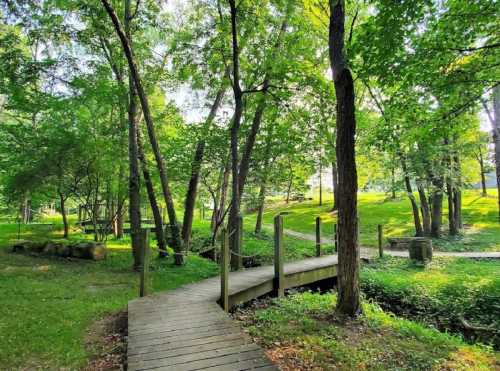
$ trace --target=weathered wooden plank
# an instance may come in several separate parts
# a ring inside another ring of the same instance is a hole
[[[161,361],[152,366],[150,365],[145,366],[141,364],[138,368],[136,365],[130,365],[128,370],[147,370],[152,368],[163,371],[185,371],[202,370],[211,367],[226,365],[251,360],[255,360],[255,364],[260,364],[264,361],[266,361],[265,357],[260,349],[251,351],[234,354],[224,355],[224,356],[202,359],[190,362],[172,365],[161,365]]]
[[[129,363],[138,362],[142,360],[151,360],[164,358],[185,355],[213,350],[221,349],[230,347],[248,345],[253,343],[248,338],[242,337],[237,338],[231,337],[217,342],[213,342],[182,347],[178,347],[172,344],[172,347],[166,350],[156,350],[152,352],[144,353],[140,353],[133,355],[129,355]]]
[[[138,347],[128,350],[127,354],[130,356],[141,354],[156,352],[165,351],[187,347],[198,346],[206,344],[215,343],[225,341],[236,340],[240,340],[245,339],[246,341],[250,341],[249,337],[245,334],[240,332],[227,333],[229,334],[215,335],[207,334],[206,336],[194,339],[187,340],[181,341],[177,341],[177,339],[171,341],[163,344],[158,344],[150,346]]]
[[[207,371],[232,371],[249,370],[253,370],[255,369],[260,371],[265,370],[263,371],[269,370],[276,371],[279,369],[274,365],[267,359],[263,358],[254,359],[243,361],[228,364],[205,368],[202,370]]]
[[[152,345],[157,344],[161,344],[173,341],[173,339],[177,339],[179,341],[192,339],[196,339],[201,337],[208,336],[226,334],[233,333],[237,333],[241,332],[241,328],[235,324],[231,326],[217,329],[210,329],[203,331],[195,332],[187,334],[178,334],[178,336],[174,336],[164,337],[156,339],[135,340],[133,343],[128,343],[131,348],[135,347],[139,347]]]
[[[255,344],[247,344],[243,345],[240,345],[229,347],[191,353],[183,355],[173,356],[147,360],[148,359],[141,359],[138,361],[129,363],[129,367],[133,367],[141,369],[155,368],[160,367],[180,365],[194,362],[202,360],[208,360],[230,355],[238,355],[254,351],[261,351],[259,347]]]

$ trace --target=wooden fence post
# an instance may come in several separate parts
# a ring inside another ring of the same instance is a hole
[[[230,251],[228,234],[225,228],[221,232],[221,274],[221,296],[220,300],[222,308],[225,312],[229,312],[229,271]]]
[[[140,253],[141,261],[140,284],[140,290],[139,294],[141,298],[148,295],[149,287],[148,289],[149,277],[149,258],[150,254],[149,239],[149,229],[141,229],[140,236],[140,245],[141,249]]]
[[[284,266],[283,235],[283,219],[281,215],[277,215],[274,219],[274,246],[275,250],[274,263],[274,288],[279,298],[280,297],[284,296],[285,277],[284,276]]]
[[[321,219],[318,215],[318,217],[316,217],[316,257],[320,257],[321,255]]]
[[[333,226],[334,236],[334,252],[338,252],[338,237],[337,230],[337,226],[336,222]]]
[[[383,248],[383,226],[379,224],[378,227],[378,241],[379,257],[383,257],[384,253]]]

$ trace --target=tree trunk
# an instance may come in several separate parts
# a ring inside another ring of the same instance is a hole
[[[138,131],[137,114],[137,98],[133,80],[132,73],[129,68],[129,84],[128,115],[128,132],[129,154],[129,210],[130,230],[133,258],[134,256],[133,268],[137,270],[140,266],[141,228],[140,197],[140,180],[137,135]],[[125,31],[129,40],[131,39],[130,22],[130,0],[125,0]]]
[[[417,237],[423,236],[424,232],[420,219],[419,210],[412,188],[411,183],[407,170],[406,163],[404,158],[402,158],[401,161],[404,177],[404,181],[408,197],[411,203],[414,221],[415,229],[415,233]]]
[[[319,170],[319,206],[322,206],[323,202],[322,197],[323,190],[322,189],[322,164],[321,159],[320,157]]]
[[[138,132],[137,142],[138,146],[138,153],[141,164],[144,182],[147,191],[148,197],[153,215],[155,226],[155,235],[157,240],[157,244],[159,252],[159,257],[162,258],[169,256],[166,250],[166,243],[163,226],[163,222],[160,210],[157,201],[151,177],[149,172],[148,165],[146,160],[140,132]]]
[[[262,169],[260,190],[259,191],[258,202],[259,202],[256,222],[255,229],[255,234],[260,234],[262,229],[262,223],[265,201],[266,189],[268,174],[268,169],[270,160],[270,156],[272,141],[271,142],[272,136],[270,132],[266,139],[266,146],[264,156],[264,163]]]
[[[493,91],[493,102],[494,120],[492,123],[492,134],[494,144],[495,152],[495,164],[496,172],[498,204],[498,219],[500,224],[500,85],[497,85]]]
[[[487,196],[486,179],[485,175],[484,160],[482,150],[480,146],[479,146],[478,150],[479,150],[478,156],[478,160],[480,167],[481,182],[482,192],[482,196],[485,197]]]
[[[450,180],[446,184],[447,190],[448,212],[449,235],[454,236],[458,234],[458,230],[456,218],[454,198],[454,188]]]
[[[241,269],[241,263],[239,239],[239,234],[237,230],[239,214],[240,213],[239,206],[240,197],[239,190],[238,137],[241,121],[243,105],[242,96],[243,96],[240,84],[239,55],[238,35],[237,24],[237,9],[235,0],[229,0],[230,7],[231,21],[232,49],[232,59],[233,75],[232,83],[235,105],[235,110],[231,127],[230,134],[231,163],[232,175],[232,197],[228,223],[228,232],[230,236],[229,246],[231,251],[231,269],[236,270]]]
[[[431,225],[431,236],[435,238],[439,238],[441,236],[442,216],[443,187],[443,182],[441,178],[433,180],[433,184],[435,188],[432,195]]]
[[[69,232],[69,228],[66,211],[65,204],[65,198],[62,192],[59,191],[58,193],[59,193],[60,202],[61,212],[63,222],[64,230],[63,234],[63,238],[68,238]]]
[[[289,161],[289,171],[290,169],[286,195],[286,204],[288,204],[290,200],[290,196],[293,182],[293,169],[291,164]]]
[[[175,252],[175,265],[183,265],[182,243],[173,200],[169,185],[163,158],[160,151],[151,114],[147,96],[143,88],[131,45],[127,36],[124,32],[114,10],[111,6],[108,0],[101,0],[107,12],[111,19],[122,44],[123,50],[126,56],[130,71],[141,105],[148,132],[149,138],[160,176],[160,180],[169,218],[172,240],[172,246]]]
[[[332,177],[333,197],[333,211],[339,210],[338,209],[337,199],[338,179],[337,166],[335,162],[332,162]]]
[[[217,93],[217,94],[205,123],[202,138],[198,141],[192,165],[191,175],[185,200],[185,208],[182,229],[182,237],[184,245],[188,250],[189,248],[190,240],[192,228],[193,218],[199,180],[201,165],[203,160],[205,147],[205,136],[209,127],[214,119],[225,93],[225,88],[221,88]]]
[[[270,73],[266,72],[262,86],[262,95],[257,106],[249,133],[242,152],[242,156],[239,168],[239,192],[238,194],[240,203],[242,197],[250,164],[251,154],[252,154],[258,132],[259,132],[264,112],[267,102],[267,94],[271,79]],[[280,46],[282,37],[286,30],[288,13],[290,9],[288,7],[286,16],[282,23],[276,42],[272,51],[273,56],[277,52]],[[291,1],[288,6],[294,3]]]
[[[420,203],[421,207],[422,221],[423,232],[424,236],[430,236],[431,232],[431,220],[430,209],[426,193],[423,185],[421,182],[417,182],[417,187],[419,195]]]
[[[343,52],[344,40],[345,4],[343,0],[329,0],[330,12],[329,39],[329,54],[336,94],[336,119],[337,125],[336,152],[339,178],[338,189],[338,293],[337,312],[352,317],[361,313],[359,279],[359,256],[357,206],[357,175],[355,157],[355,136],[356,128],[353,79],[350,71],[347,67]]]

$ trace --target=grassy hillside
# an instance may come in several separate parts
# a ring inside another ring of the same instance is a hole
[[[444,230],[444,238],[435,241],[436,248],[445,251],[500,251],[500,224],[498,223],[497,198],[492,195],[494,191],[490,190],[490,197],[481,197],[479,192],[475,190],[464,191],[463,200],[463,220],[465,227],[462,236],[448,239]],[[377,193],[359,193],[360,234],[362,246],[377,246],[377,224],[383,224],[385,236],[410,236],[414,234],[414,227],[410,203],[407,198],[403,196],[395,200],[389,200],[385,194]],[[326,236],[331,237],[333,233],[333,226],[337,217],[331,213],[332,199],[325,199],[322,206],[318,206],[318,200],[286,204],[281,201],[269,204],[264,214],[264,223],[271,225],[275,215],[280,212],[286,212],[284,219],[284,227],[299,232],[314,234],[315,228],[315,218],[320,215],[322,219],[322,233]],[[250,230],[255,223],[255,214],[245,215],[245,223]],[[443,227],[447,228],[446,208],[444,208]]]

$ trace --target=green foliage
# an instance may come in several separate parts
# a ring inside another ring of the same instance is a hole
[[[276,300],[267,308],[259,309],[253,314],[244,313],[250,334],[272,349],[273,354],[283,353],[285,363],[287,349],[292,350],[299,362],[309,368],[350,370],[354,369],[389,370],[409,369],[414,370],[447,369],[464,370],[468,369],[487,370],[498,367],[499,358],[486,347],[465,345],[460,339],[423,326],[417,323],[399,318],[383,311],[375,303],[363,302],[363,316],[354,320],[340,320],[332,314],[336,301],[336,294],[301,293],[293,294],[282,300]]]
[[[435,258],[426,268],[414,266],[405,259],[386,258],[375,263],[363,267],[361,275],[361,283],[363,292],[369,297],[377,301],[385,308],[439,328],[459,332],[463,329],[462,319],[478,326],[500,329],[500,320],[497,314],[500,308],[500,264],[496,261],[476,261],[468,259],[455,259]],[[493,337],[490,341],[496,341],[498,346],[500,339]]]

